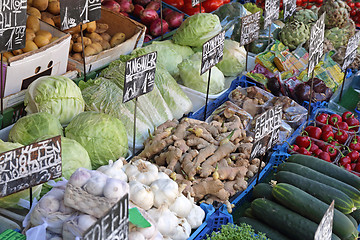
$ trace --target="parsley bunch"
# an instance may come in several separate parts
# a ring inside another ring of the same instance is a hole
[[[240,224],[240,226],[229,223],[227,225],[223,225],[221,228],[219,232],[213,232],[210,237],[209,235],[206,240],[269,240],[271,239],[267,238],[265,234],[260,232],[256,234],[255,234],[254,230],[250,225],[243,223]]]

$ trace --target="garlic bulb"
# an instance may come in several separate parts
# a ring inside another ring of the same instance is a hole
[[[88,193],[96,196],[100,196],[103,194],[103,190],[107,180],[107,176],[99,172],[98,173],[100,174],[92,174],[92,176],[87,182],[84,186],[84,188]],[[94,172],[96,172],[95,170]]]
[[[97,220],[96,218],[90,215],[86,214],[81,214],[80,216],[79,214],[77,221],[77,225],[80,231],[83,233],[93,225]]]
[[[150,162],[139,159],[131,163],[124,165],[125,172],[129,179],[129,181],[135,180],[146,185],[149,185],[158,178],[158,169],[156,165],[150,163]]]
[[[190,225],[185,218],[180,218],[182,219],[179,219],[178,225],[177,225],[175,233],[171,238],[174,240],[183,240],[189,238],[189,237],[191,233],[191,227]]]
[[[60,202],[59,211],[64,214],[70,214],[74,212],[76,211],[72,208],[65,206],[63,198]]]
[[[130,232],[128,238],[130,240],[146,240],[146,238],[139,232]]]
[[[168,175],[167,174],[163,172],[159,172],[158,175],[158,179],[170,179]]]
[[[106,198],[119,200],[121,198],[127,193],[129,192],[129,188],[128,184],[124,181],[117,179],[112,178],[108,178],[105,185],[103,190],[103,194]]]
[[[194,204],[193,203],[193,207],[191,209],[189,214],[186,218],[192,229],[198,228],[202,223],[205,217],[205,213],[203,209],[201,207]]]
[[[58,199],[53,196],[49,195],[48,196],[44,196],[40,201],[39,203],[39,207],[46,211],[48,214],[53,213],[59,211],[60,205],[60,203]]]
[[[69,181],[68,182],[72,185],[76,187],[82,187],[91,177],[90,171],[84,168],[78,168],[70,177]]]
[[[170,236],[174,235],[178,224],[178,219],[175,215],[175,214],[170,211],[166,206],[161,206],[159,209],[153,208],[147,211],[147,212],[155,222],[158,230],[163,236]]]
[[[108,165],[105,165],[98,168],[97,171],[99,171],[103,173],[112,178],[118,179],[123,181],[127,182],[128,179],[126,174],[125,173],[122,169],[123,165],[122,159],[120,159],[115,162],[114,162],[111,160],[110,160]]]
[[[129,182],[130,192],[130,201],[131,201],[138,206],[144,209],[144,210],[148,210],[153,206],[154,202],[154,195],[150,187],[136,181],[131,181]]]
[[[189,214],[192,207],[192,202],[182,194],[180,194],[172,205],[170,205],[169,209],[173,212],[174,212],[177,217],[182,218],[186,218]]]
[[[170,179],[158,179],[152,183],[150,187],[154,194],[154,206],[158,208],[163,205],[165,204],[169,206],[174,202],[177,197],[179,193],[178,188],[178,184],[174,181]]]

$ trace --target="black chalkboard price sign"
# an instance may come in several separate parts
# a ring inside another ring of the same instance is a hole
[[[278,19],[279,18],[279,14],[280,0],[265,0],[265,8],[264,25],[264,29],[265,29],[272,24],[273,21]]]
[[[101,15],[101,0],[60,0],[60,11],[61,25],[61,29],[65,30],[76,26],[81,23],[85,23],[93,21],[100,19]]]
[[[81,239],[84,240],[95,240],[93,239],[102,240],[123,240],[128,239],[129,231],[128,195],[127,194],[119,200],[110,210],[84,233]]]
[[[296,0],[283,0],[284,16],[284,20],[285,20],[293,15],[296,10]]]
[[[255,13],[241,18],[241,29],[240,42],[240,46],[244,46],[258,39],[260,27],[259,21],[260,23],[261,12],[259,11]]]
[[[26,25],[27,17],[26,13],[27,7],[27,0],[0,0],[0,10],[1,14],[0,27],[0,52],[5,52],[13,50],[21,49],[25,47],[26,37]]]
[[[203,44],[202,48],[202,52],[201,75],[203,74],[222,60],[223,56],[224,43],[225,39],[225,31],[223,31],[218,34]]]
[[[9,151],[0,154],[0,197],[4,197],[11,194],[18,192],[25,189],[30,188],[53,179],[59,178],[62,174],[61,153],[61,136],[51,138]]]
[[[332,239],[333,218],[334,216],[334,199],[325,213],[315,233],[314,240],[328,240]]]

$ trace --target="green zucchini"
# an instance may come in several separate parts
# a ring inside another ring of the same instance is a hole
[[[287,161],[297,163],[307,167],[331,177],[348,184],[359,190],[360,190],[360,178],[357,176],[336,165],[312,156],[303,155],[299,154],[294,154],[289,157]]]
[[[252,210],[250,206],[249,208],[245,209],[244,216],[250,218],[255,218],[252,212]]]
[[[302,165],[290,162],[280,164],[277,169],[280,171],[287,171],[292,172],[315,181],[322,183],[335,188],[343,192],[350,197],[353,201],[356,208],[360,208],[360,191],[353,187],[349,185],[331,177],[325,175],[312,169]]]
[[[260,198],[265,198],[270,200],[274,200],[272,194],[272,186],[270,184],[266,183],[258,183],[254,188],[252,193],[253,199]]]
[[[335,200],[335,204],[334,207],[343,213],[348,214],[352,212],[356,209],[353,202],[351,198],[341,191],[337,189],[327,185],[310,179],[294,173],[286,171],[279,171],[275,176],[278,183],[287,183],[292,185],[308,193],[327,204],[331,204],[332,201]]]
[[[358,225],[355,219],[349,214],[345,215],[348,217],[353,224],[356,229],[358,228]]]
[[[267,237],[274,240],[289,240],[289,238],[285,237],[285,236],[274,229],[263,223],[255,219],[244,217],[240,218],[238,220],[239,223],[245,223],[252,226],[256,233],[261,232],[266,234],[266,238]]]
[[[350,214],[357,222],[359,225],[360,223],[360,209],[358,209],[356,210]]]
[[[286,183],[279,183],[274,186],[272,193],[275,199],[284,206],[293,211],[296,212],[314,222],[318,224],[320,223],[323,217],[329,206],[329,205],[323,202],[300,189],[296,187]],[[352,239],[353,232],[356,230],[353,224],[348,217],[336,209],[334,209],[333,227],[333,231],[336,235],[342,239]]]
[[[318,225],[312,221],[272,201],[263,198],[259,198],[252,201],[251,207],[256,218],[260,220],[269,226],[275,229],[287,237],[293,240],[313,240],[315,233],[317,229]],[[332,240],[339,240],[341,239],[334,234],[332,234]]]

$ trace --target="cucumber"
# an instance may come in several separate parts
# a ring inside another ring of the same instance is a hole
[[[275,176],[278,183],[287,183],[292,185],[308,193],[327,204],[331,204],[332,201],[335,200],[335,204],[334,207],[343,213],[348,214],[352,212],[356,209],[353,202],[351,198],[341,191],[337,189],[327,185],[310,179],[294,173],[285,171],[279,171]]]
[[[272,186],[270,184],[266,183],[258,183],[254,188],[252,193],[253,199],[260,198],[265,198],[270,200],[274,200],[272,194]]]
[[[238,220],[239,223],[245,223],[252,226],[256,233],[261,232],[266,234],[266,238],[267,237],[274,240],[288,240],[290,239],[286,237],[277,231],[265,224],[255,219],[244,217],[240,218]]]
[[[255,218],[252,212],[252,211],[251,207],[250,207],[246,209],[244,213],[244,216],[250,218]]]
[[[278,166],[278,170],[281,171],[287,171],[292,172],[315,181],[322,183],[335,188],[343,192],[350,197],[353,201],[356,208],[360,208],[360,191],[353,187],[349,185],[331,177],[325,175],[312,169],[302,165],[290,162],[286,162]]]
[[[349,215],[346,215],[350,220],[353,224],[356,229],[358,228],[358,225],[356,221],[352,216],[348,214]]]
[[[275,199],[284,206],[293,211],[296,212],[314,222],[320,224],[323,217],[329,206],[329,205],[323,202],[300,189],[296,187],[286,183],[279,183],[273,187],[272,193]],[[342,239],[352,239],[353,232],[356,230],[353,224],[348,217],[336,209],[334,209],[333,227],[333,231],[336,235]]]
[[[359,209],[357,210],[356,210],[350,214],[357,222],[359,225],[360,223],[360,209]]]
[[[334,178],[347,184],[352,186],[357,189],[360,190],[360,178],[357,176],[336,165],[312,156],[303,155],[299,154],[293,154],[295,155],[291,155],[288,159],[288,162],[292,162],[300,164],[304,166],[306,166],[314,170]]]
[[[251,207],[256,218],[260,220],[269,226],[275,229],[287,237],[293,240],[313,240],[316,231],[318,226],[319,225],[302,216],[272,201],[263,198],[259,198],[252,201]],[[334,234],[332,234],[332,240],[341,240]]]

